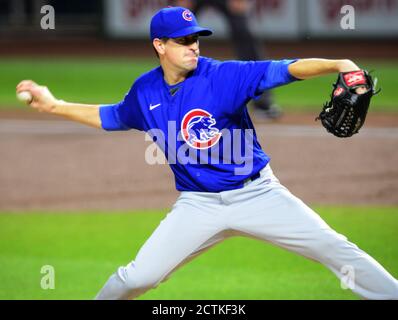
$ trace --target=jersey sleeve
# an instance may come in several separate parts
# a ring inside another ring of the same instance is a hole
[[[138,99],[136,87],[135,88],[134,84],[130,91],[128,92],[123,101],[115,104],[105,105],[101,105],[99,111],[101,123],[103,129],[109,131],[120,131],[134,129],[140,130],[144,130],[143,125],[143,116],[140,107]]]
[[[264,61],[227,61],[220,64],[216,72],[215,81],[218,94],[226,105],[233,106],[233,110],[242,110],[242,106],[246,104],[248,100],[258,98],[265,90],[289,83],[296,80],[288,71],[288,65],[297,60],[283,60],[277,61],[268,60]]]
[[[268,62],[268,66],[266,71],[262,77],[256,89],[256,95],[261,94],[263,91],[277,87],[299,80],[290,74],[288,67],[291,63],[297,62],[297,59],[293,60],[289,60],[285,59],[287,60],[271,61]]]

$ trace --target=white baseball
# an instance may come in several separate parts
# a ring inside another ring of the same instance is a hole
[[[24,91],[17,93],[17,98],[21,101],[28,104],[31,103],[32,99],[33,99],[32,94],[28,91]]]

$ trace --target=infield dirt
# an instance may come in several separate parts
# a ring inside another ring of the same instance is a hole
[[[0,112],[0,148],[2,155],[0,159],[0,210],[22,211],[31,210],[117,210],[170,208],[179,193],[175,190],[173,176],[167,165],[148,165],[145,160],[145,151],[150,142],[146,141],[143,133],[133,131],[110,133],[62,121],[57,118],[33,112],[13,112]],[[279,122],[268,122],[253,118],[260,142],[264,149],[271,157],[271,166],[281,182],[306,203],[315,204],[398,205],[398,116],[389,114],[369,114],[365,126],[358,135],[348,139],[340,139],[327,134],[319,122],[314,122],[314,114],[287,114]]]

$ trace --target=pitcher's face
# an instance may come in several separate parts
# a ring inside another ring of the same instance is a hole
[[[163,39],[164,47],[164,57],[167,62],[177,68],[185,71],[189,72],[197,68],[198,61],[200,52],[199,47],[199,35],[195,34],[183,37],[175,38]]]

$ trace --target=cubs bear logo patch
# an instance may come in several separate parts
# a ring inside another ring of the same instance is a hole
[[[183,119],[181,123],[181,130],[182,136],[185,142],[190,146],[196,149],[207,149],[217,144],[222,135],[219,130],[215,127],[216,121],[211,114],[206,111],[202,109],[193,109],[186,114]]]

